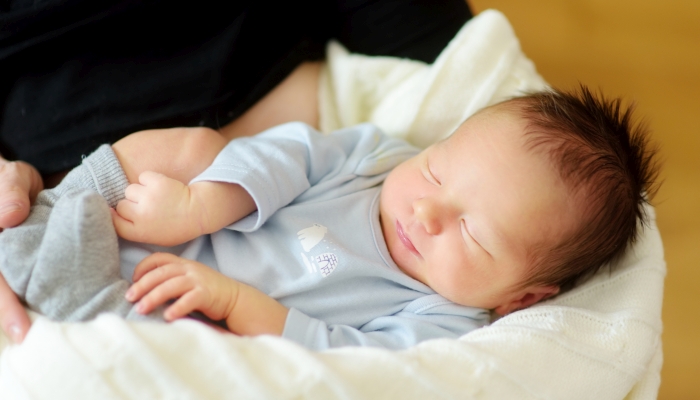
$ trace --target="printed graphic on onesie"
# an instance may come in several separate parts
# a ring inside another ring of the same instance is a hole
[[[320,272],[323,277],[326,277],[332,273],[338,264],[338,258],[333,252],[325,252],[316,255],[312,254],[304,254],[312,251],[318,244],[322,242],[328,230],[325,226],[316,223],[311,226],[303,229],[297,232],[298,238],[303,248],[304,252],[300,253],[302,260],[306,266],[309,273],[313,273]]]

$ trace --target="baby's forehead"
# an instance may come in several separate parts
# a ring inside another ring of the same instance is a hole
[[[502,103],[480,110],[461,123],[450,136],[438,143],[459,152],[462,146],[472,145],[478,140],[494,142],[495,146],[484,148],[488,151],[496,150],[500,147],[508,146],[510,151],[527,152],[531,150],[529,135],[531,126],[529,122],[517,107]]]

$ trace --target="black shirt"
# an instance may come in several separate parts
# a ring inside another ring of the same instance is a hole
[[[330,0],[296,1],[256,0],[225,2],[210,0],[188,1],[176,0],[0,0],[0,151],[6,158],[26,160],[47,175],[79,164],[81,155],[89,153],[102,143],[113,142],[129,133],[143,129],[201,125],[217,128],[236,118],[272,89],[303,61],[323,59],[326,41],[335,37],[351,51],[365,54],[404,57],[431,62],[472,15],[464,0]]]

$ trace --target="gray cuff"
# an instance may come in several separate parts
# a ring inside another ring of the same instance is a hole
[[[123,170],[115,154],[110,146],[105,144],[99,147],[95,152],[84,158],[82,164],[72,170],[54,190],[58,196],[77,188],[90,189],[97,192],[106,199],[110,207],[115,207],[119,200],[124,199],[124,192],[129,183]]]

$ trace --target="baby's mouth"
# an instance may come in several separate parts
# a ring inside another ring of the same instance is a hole
[[[420,254],[414,246],[409,238],[404,231],[402,226],[398,220],[397,219],[396,226],[396,231],[399,239],[404,246],[411,252],[418,256],[420,256]]]

